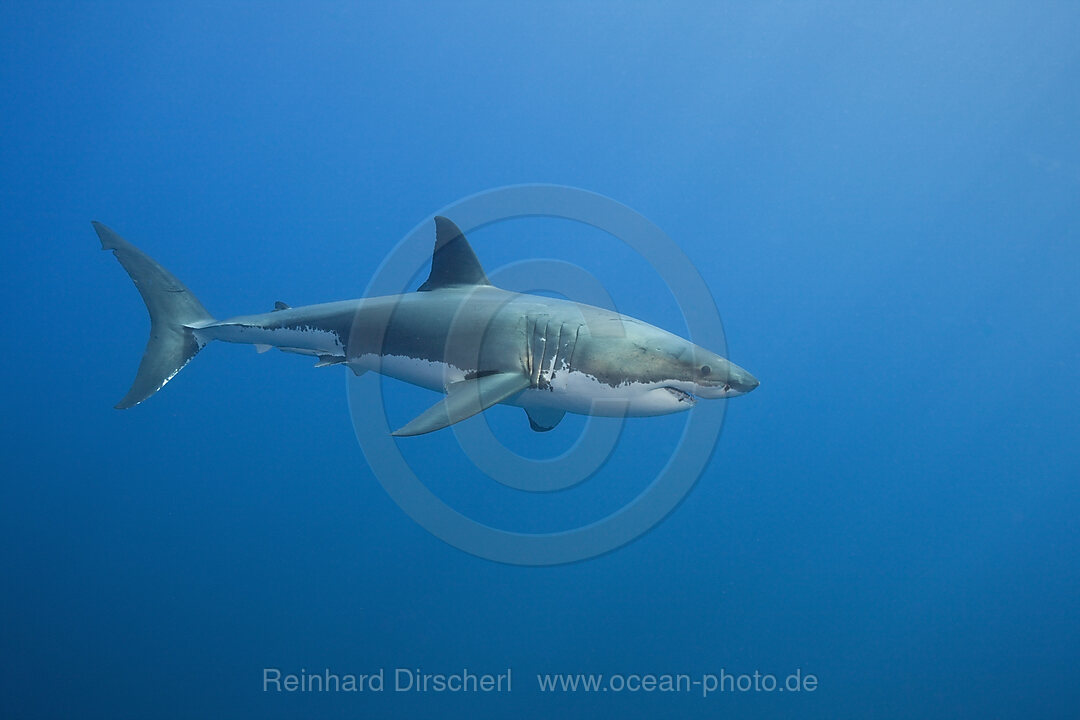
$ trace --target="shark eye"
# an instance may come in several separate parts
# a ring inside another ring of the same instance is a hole
[[[708,376],[711,372],[711,367],[708,365],[704,365],[700,368],[700,372],[702,376]]]

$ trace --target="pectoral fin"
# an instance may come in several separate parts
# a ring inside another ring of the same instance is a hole
[[[398,437],[418,435],[435,431],[473,416],[529,387],[530,382],[527,376],[517,373],[498,373],[451,384],[447,390],[447,396],[416,418],[392,434]]]

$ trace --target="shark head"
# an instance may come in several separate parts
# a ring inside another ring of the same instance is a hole
[[[625,401],[630,415],[657,415],[689,410],[701,399],[731,398],[748,393],[758,386],[758,380],[752,374],[720,355],[664,330],[633,319],[613,315],[605,326],[613,331],[603,332],[605,323],[593,322],[593,332],[583,333],[573,354],[573,369],[595,379],[604,396]]]
[[[665,337],[655,339],[648,355],[649,379],[659,387],[672,393],[684,401],[691,404],[698,399],[731,398],[749,393],[759,385],[759,381],[749,372],[721,356],[681,338],[671,336],[664,332]]]
[[[674,387],[698,397],[709,399],[734,397],[748,393],[759,385],[759,381],[749,372],[719,355],[696,347],[696,351],[683,365],[683,376]]]

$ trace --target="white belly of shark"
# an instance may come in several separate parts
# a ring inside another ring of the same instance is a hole
[[[587,374],[565,368],[556,372],[546,389],[528,388],[502,402],[516,407],[555,409],[577,414],[611,417],[646,417],[682,412],[690,409],[697,403],[693,396],[659,383],[632,382],[613,387]],[[467,380],[467,372],[448,363],[404,356],[366,354],[348,361],[349,367],[358,372],[373,371],[398,380],[439,392],[453,384]]]
[[[405,356],[366,354],[348,360],[349,367],[358,373],[371,371],[434,391],[443,392],[449,385],[466,380],[466,371],[444,362],[427,360]]]
[[[526,402],[539,407],[552,407],[579,414],[613,417],[642,417],[663,415],[690,410],[696,404],[693,396],[657,383],[629,382],[616,386],[609,385],[585,373],[572,370],[554,373],[548,390],[529,390],[522,394],[523,406]]]

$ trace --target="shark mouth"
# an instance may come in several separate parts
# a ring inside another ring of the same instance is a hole
[[[677,388],[666,386],[662,388],[670,393],[680,402],[688,403],[690,405],[695,405],[698,399],[693,395]]]

